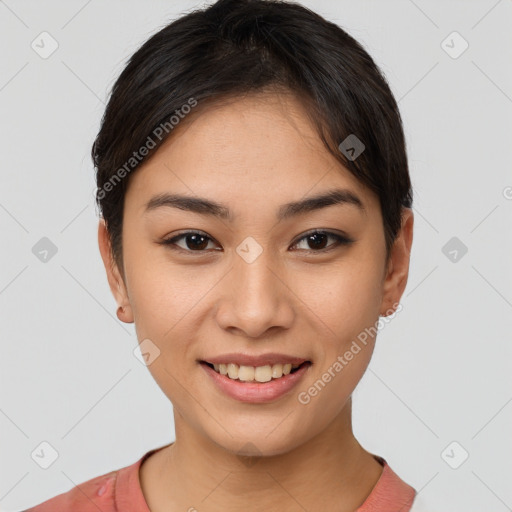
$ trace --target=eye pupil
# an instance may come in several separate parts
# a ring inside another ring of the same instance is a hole
[[[323,253],[337,247],[346,246],[354,242],[346,237],[329,232],[319,231],[314,231],[303,236],[293,247],[298,247],[304,244],[308,246],[307,248],[301,247],[300,250],[304,250],[310,253]],[[167,246],[172,249],[186,251],[189,253],[194,252],[208,254],[207,248],[209,243],[214,241],[207,235],[200,232],[187,232],[169,239],[164,240],[160,243]],[[329,238],[335,240],[335,243],[328,245]],[[185,246],[179,246],[183,241]]]
[[[314,233],[308,236],[308,243],[312,242],[313,240],[313,247],[309,246],[312,248],[318,249],[322,249],[325,247],[325,243],[327,239],[327,235],[322,233]],[[316,237],[323,237],[323,242],[322,240],[319,244],[318,242],[318,238]],[[315,240],[316,238],[316,242],[315,244]]]
[[[207,237],[204,236],[199,234],[190,234],[186,236],[187,243],[187,247],[190,249],[205,249],[208,244]],[[192,245],[188,242],[192,239],[193,241]],[[197,243],[197,241],[202,239],[202,242]]]

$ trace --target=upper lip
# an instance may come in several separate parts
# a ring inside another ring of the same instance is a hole
[[[256,355],[252,355],[240,353],[230,353],[213,357],[209,357],[200,361],[215,364],[227,364],[232,363],[245,366],[251,366],[256,367],[261,366],[278,364],[280,363],[285,364],[289,363],[293,365],[299,365],[308,360],[307,359],[280,353],[271,353]]]

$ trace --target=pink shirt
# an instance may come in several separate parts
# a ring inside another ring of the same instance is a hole
[[[99,512],[150,512],[141,489],[139,477],[139,468],[144,460],[162,447],[151,450],[133,464],[92,479],[25,511],[30,512]],[[355,512],[409,512],[417,492],[397,476],[382,457],[374,455],[376,459],[384,468],[380,477],[370,494],[365,501]]]

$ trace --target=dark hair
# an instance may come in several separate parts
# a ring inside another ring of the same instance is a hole
[[[364,48],[340,27],[299,4],[274,0],[219,0],[207,8],[190,12],[167,25],[144,43],[132,56],[114,85],[91,153],[96,172],[97,187],[96,200],[110,236],[113,257],[123,271],[121,234],[125,193],[130,173],[151,156],[172,132],[173,126],[193,108],[198,112],[202,106],[227,98],[267,90],[284,90],[295,94],[301,101],[327,149],[362,183],[377,194],[380,202],[388,257],[401,225],[402,207],[412,208],[412,192],[402,122],[397,104],[384,76]],[[354,160],[340,145],[350,134],[364,143],[364,151]]]

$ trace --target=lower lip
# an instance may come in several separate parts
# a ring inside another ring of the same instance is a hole
[[[255,382],[245,382],[238,380],[234,380],[217,372],[206,364],[201,362],[200,365],[212,379],[218,389],[235,400],[251,403],[264,403],[273,401],[281,397],[291,391],[299,382],[306,373],[311,365],[311,363],[305,364],[294,372],[280,378],[263,383]]]

